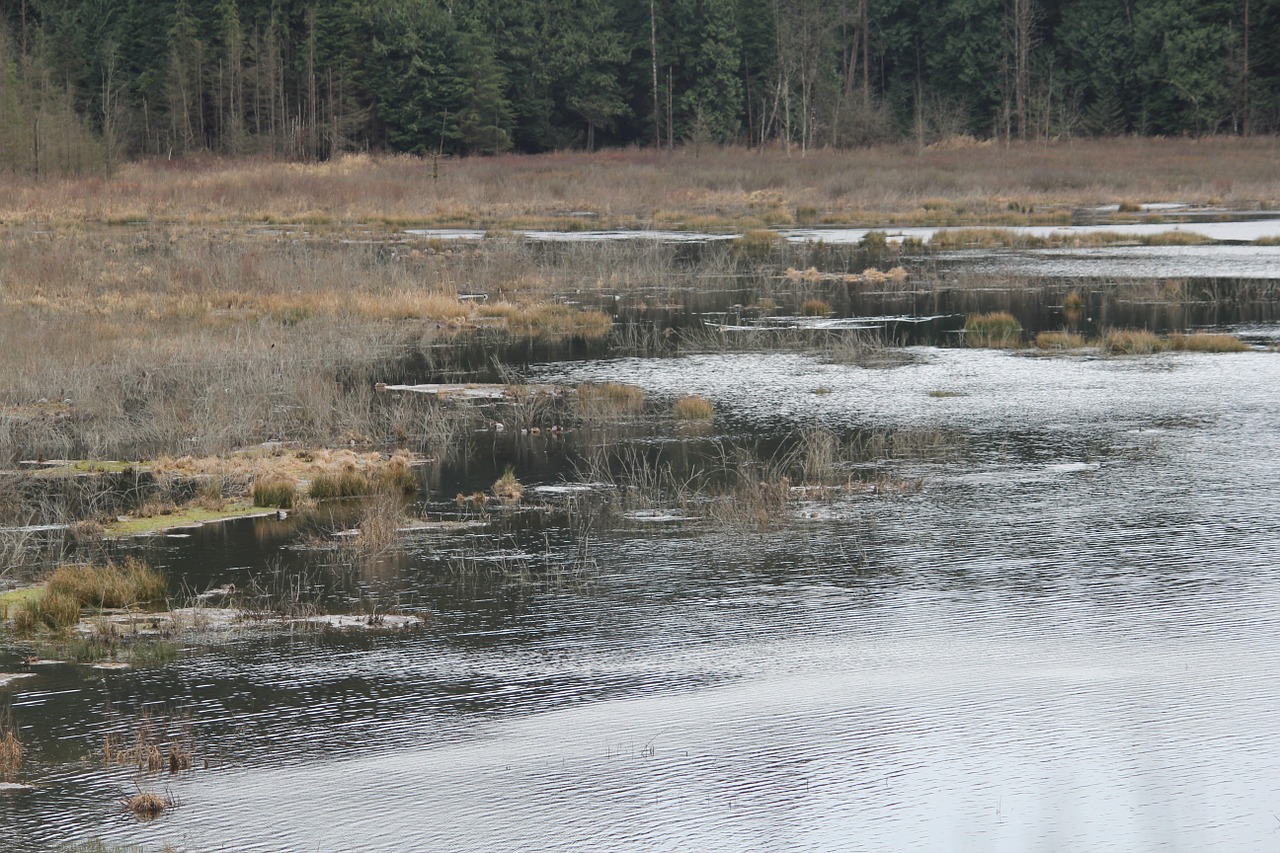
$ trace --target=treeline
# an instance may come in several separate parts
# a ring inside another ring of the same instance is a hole
[[[484,153],[635,144],[659,146],[728,142],[798,148],[860,145],[909,137],[925,142],[954,135],[1019,138],[1113,134],[1258,133],[1280,130],[1280,0],[315,0],[0,0],[0,168],[25,172],[107,169],[121,158],[194,152],[261,153],[313,161],[347,150]]]

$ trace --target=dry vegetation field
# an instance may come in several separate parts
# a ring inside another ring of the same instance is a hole
[[[909,145],[810,153],[788,158],[780,150],[709,149],[662,152],[637,149],[459,159],[351,156],[316,165],[222,159],[155,160],[125,165],[113,177],[43,181],[7,177],[0,181],[0,220],[7,224],[160,223],[186,226],[254,222],[324,225],[621,226],[633,225],[745,226],[821,222],[867,225],[910,222],[1002,224],[1049,221],[1073,206],[1170,201],[1244,207],[1273,207],[1280,202],[1280,145],[1274,137],[1214,137],[1202,139],[1129,138],[1018,144],[941,144],[921,150]]]

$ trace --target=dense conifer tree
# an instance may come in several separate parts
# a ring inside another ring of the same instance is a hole
[[[782,146],[793,152],[910,137],[922,144],[958,133],[1015,138],[1124,133],[1196,134],[1273,132],[1280,128],[1280,0],[621,0],[0,0],[0,167],[19,171],[108,169],[122,157],[207,151],[321,159],[361,149],[470,154],[627,144],[664,146],[702,141]]]

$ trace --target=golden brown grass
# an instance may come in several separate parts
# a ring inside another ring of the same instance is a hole
[[[311,479],[308,488],[308,493],[311,498],[318,500],[353,497],[367,495],[373,491],[373,483],[364,473],[354,469],[343,469],[336,471],[327,471],[319,473]]]
[[[593,210],[604,227],[646,222],[671,224],[736,223],[744,227],[814,221],[868,224],[915,221],[950,222],[1057,221],[1066,208],[1136,199],[1251,206],[1280,200],[1280,176],[1276,175],[1277,143],[1274,137],[1220,137],[1201,139],[1124,138],[981,146],[939,146],[921,151],[907,144],[845,151],[812,150],[803,158],[788,158],[783,150],[708,149],[665,152],[640,149],[448,160],[433,181],[430,163],[414,157],[351,155],[323,164],[299,165],[257,159],[157,161],[126,165],[111,179],[36,180],[7,176],[0,186],[0,218],[7,222],[162,221],[187,225],[216,222],[301,223],[315,228],[340,223],[471,225],[502,228],[575,222],[561,211]]]
[[[611,382],[598,384],[592,383],[582,383],[577,386],[575,398],[577,414],[588,421],[615,418],[626,415],[634,415],[642,412],[645,398],[643,390],[635,386],[619,383]]]
[[[126,801],[126,808],[139,818],[143,820],[154,819],[163,813],[169,805],[169,801],[154,792],[139,792]]]
[[[799,307],[799,312],[802,316],[811,317],[820,317],[829,315],[833,311],[832,306],[827,302],[819,298],[810,298],[803,301]]]
[[[703,421],[711,419],[714,415],[714,408],[711,402],[700,396],[692,395],[686,395],[678,398],[673,404],[672,413],[673,417],[678,420],[697,421]]]
[[[1115,354],[1149,354],[1165,351],[1168,347],[1168,342],[1154,333],[1144,330],[1120,329],[1115,329],[1105,332],[1102,341],[1102,348],[1104,352]]]
[[[23,762],[24,750],[23,744],[18,735],[16,726],[7,711],[0,715],[0,782],[16,782],[18,778]]]
[[[192,768],[193,735],[189,715],[184,713],[154,713],[145,709],[135,718],[123,718],[108,706],[108,718],[114,723],[103,735],[102,758],[106,766],[132,766],[141,771],[174,773]]]
[[[14,606],[11,613],[14,630],[20,635],[28,635],[42,629],[58,631],[75,624],[79,620],[82,604],[75,598],[66,594],[50,593],[46,590]]]
[[[752,229],[733,241],[733,247],[736,254],[755,259],[766,258],[782,244],[782,237],[776,230]]]
[[[1250,347],[1234,335],[1215,333],[1191,333],[1187,334],[1174,334],[1169,336],[1169,349],[1184,351],[1219,353],[1248,351]]]
[[[255,479],[252,490],[253,505],[263,507],[274,507],[286,509],[292,508],[296,500],[297,492],[297,481],[283,474],[274,473]]]
[[[20,634],[29,634],[42,629],[59,631],[78,623],[83,608],[97,609],[131,607],[163,599],[167,592],[167,580],[162,573],[137,558],[128,558],[122,563],[108,563],[101,565],[61,565],[53,571],[38,594],[25,598],[12,609],[13,628]]]
[[[494,495],[504,502],[518,502],[523,496],[524,486],[517,480],[513,467],[508,467],[500,478],[493,483],[492,490]]]
[[[1001,311],[972,315],[966,318],[965,329],[965,343],[970,346],[979,347],[1009,348],[1022,346],[1022,328],[1020,322],[1010,313]]]
[[[168,589],[167,579],[162,573],[139,559],[127,558],[122,564],[110,563],[103,565],[65,565],[56,569],[46,582],[46,596],[64,594],[74,599],[84,606],[99,608],[112,608],[127,607],[163,599]]]
[[[487,319],[501,319],[507,330],[533,337],[557,337],[578,336],[598,339],[608,333],[612,325],[612,319],[601,311],[583,310],[560,304],[544,303],[518,305],[507,302],[480,305],[477,311],[479,317]]]
[[[390,441],[387,410],[414,408],[408,401],[375,406],[372,390],[386,366],[414,352],[443,352],[438,346],[477,333],[544,337],[600,337],[611,329],[609,315],[547,300],[546,289],[572,286],[575,273],[550,261],[541,266],[516,246],[438,251],[398,246],[391,235],[352,243],[342,233],[284,238],[233,229],[171,226],[35,233],[0,228],[0,427],[0,458],[134,458],[197,452],[211,455],[277,438],[309,444],[338,444],[348,433]],[[512,310],[486,308],[484,300],[459,297],[458,284],[482,281],[511,298]],[[399,423],[424,425],[428,419],[405,416]]]
[[[1066,331],[1045,331],[1037,334],[1035,343],[1038,348],[1044,350],[1066,350],[1082,348],[1087,344],[1084,337],[1078,334]]]

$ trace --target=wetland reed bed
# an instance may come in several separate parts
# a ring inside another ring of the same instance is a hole
[[[1043,143],[943,145],[921,149],[911,144],[888,144],[852,150],[815,150],[798,159],[781,150],[699,146],[671,152],[635,149],[448,159],[433,170],[431,161],[409,156],[349,155],[306,166],[260,158],[156,160],[125,164],[113,176],[44,181],[8,176],[0,199],[0,221],[53,224],[73,222],[121,223],[162,222],[188,225],[233,222],[319,227],[336,224],[585,227],[614,227],[636,225],[752,227],[835,222],[1019,223],[1058,220],[1069,207],[1107,204],[1135,206],[1148,199],[1257,208],[1280,200],[1275,137],[1144,138],[1074,139]]]
[[[338,240],[298,243],[240,235],[177,234],[140,229],[123,234],[83,233],[40,235],[0,233],[0,337],[7,342],[0,352],[0,459],[47,458],[131,459],[216,453],[273,439],[318,444],[426,439],[430,420],[420,403],[397,397],[376,400],[374,385],[410,365],[418,375],[449,371],[455,343],[488,334],[502,339],[600,337],[609,330],[609,316],[594,310],[556,303],[538,292],[486,306],[485,300],[460,298],[458,271],[448,258]],[[504,281],[509,294],[519,285]]]

